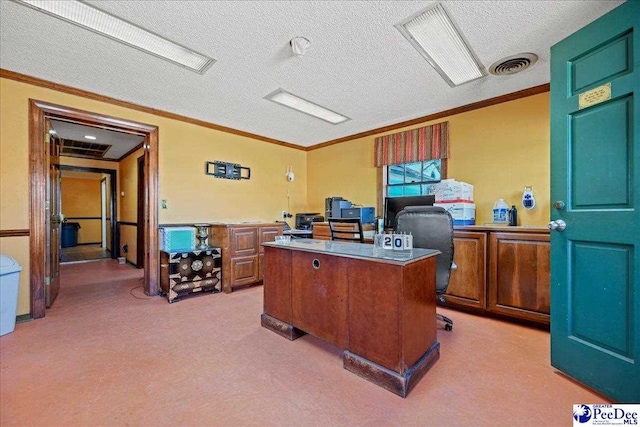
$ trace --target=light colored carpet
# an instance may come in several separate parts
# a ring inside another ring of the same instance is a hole
[[[64,265],[60,295],[44,319],[18,324],[13,333],[0,337],[0,425],[44,425],[48,426],[97,425],[348,426],[418,425],[423,426],[548,426],[571,425],[573,403],[603,403],[607,401],[556,372],[549,364],[549,334],[545,331],[450,310],[438,309],[456,322],[452,333],[440,329],[441,357],[405,400],[343,369],[340,350],[308,335],[291,342],[260,326],[262,307],[262,286],[244,289],[228,294],[201,294],[168,305],[166,298],[145,296],[140,288],[142,271],[112,260]]]

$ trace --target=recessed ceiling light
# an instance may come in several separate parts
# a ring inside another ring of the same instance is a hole
[[[312,116],[333,124],[338,124],[349,120],[349,118],[292,94],[281,89],[279,89],[264,97],[266,99],[295,110]]]
[[[410,17],[395,26],[445,80],[452,87],[480,78],[485,75],[481,65],[468,45],[449,17],[440,3],[433,7]]]
[[[215,60],[157,35],[94,7],[79,1],[15,0],[17,2],[75,24],[128,45],[139,49],[197,72],[202,73],[215,62]]]
[[[84,138],[90,140],[96,140],[96,137],[91,135],[85,135]]]

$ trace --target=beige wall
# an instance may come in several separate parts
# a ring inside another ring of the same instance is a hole
[[[519,225],[546,225],[549,218],[550,177],[549,94],[545,93],[459,114],[435,121],[396,130],[391,133],[449,120],[450,138],[450,152],[448,177],[473,184],[476,207],[476,224],[490,222],[493,204],[499,197],[519,208]],[[380,134],[310,151],[308,155],[308,204],[311,211],[324,212],[324,198],[332,196],[341,196],[353,202],[368,206],[376,206],[376,169],[373,165],[373,151],[374,139]],[[523,188],[527,185],[532,186],[536,200],[536,208],[526,212],[520,205]]]
[[[159,199],[167,199],[168,208],[159,210],[159,223],[185,223],[233,220],[240,221],[281,219],[281,210],[305,211],[307,184],[307,153],[303,151],[202,127],[195,125],[19,82],[4,78],[0,78],[0,224],[0,230],[29,229],[28,144],[28,107],[30,98],[42,101],[158,126],[159,130]],[[205,160],[221,160],[240,164],[251,169],[251,179],[238,181],[220,179],[205,175]],[[29,242],[27,237],[15,238],[2,238],[3,253],[22,260],[28,260],[28,245],[13,242]],[[26,261],[20,283],[18,314],[29,313],[29,267]],[[289,184],[285,178],[286,166],[291,166],[296,175],[296,182]],[[290,205],[286,194],[290,194]]]

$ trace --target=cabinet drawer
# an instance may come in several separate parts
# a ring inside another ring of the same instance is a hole
[[[233,256],[245,256],[258,254],[258,235],[257,228],[238,228],[231,230],[230,255]]]
[[[259,266],[258,255],[242,257],[236,257],[231,259],[231,286],[238,286],[253,283],[259,281]]]

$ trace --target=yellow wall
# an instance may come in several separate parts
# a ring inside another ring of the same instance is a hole
[[[120,186],[119,200],[120,212],[119,221],[137,223],[138,187],[138,158],[144,154],[141,148],[119,162],[120,172],[119,178]],[[137,264],[137,226],[122,224],[120,228],[120,247],[127,243],[128,249],[126,255],[121,251],[121,255],[126,257],[127,260],[133,264]]]
[[[376,206],[376,170],[373,166],[373,142],[376,135],[306,152],[202,127],[7,79],[0,80],[0,230],[29,229],[28,172],[28,102],[30,98],[153,125],[159,127],[159,200],[167,200],[167,209],[159,208],[159,224],[226,221],[279,220],[283,209],[292,212],[312,211],[324,212],[324,198],[332,196],[341,196],[364,206]],[[490,210],[495,200],[501,196],[509,203],[519,203],[522,189],[525,185],[533,185],[537,206],[531,213],[519,208],[521,225],[544,225],[549,216],[549,97],[546,93],[444,118],[450,122],[451,152],[449,163],[449,177],[474,184],[478,223],[490,222]],[[0,247],[4,254],[14,256],[25,267],[20,281],[19,314],[29,313],[28,276],[28,237],[0,238]],[[215,178],[204,173],[206,160],[223,160],[251,168],[251,179],[236,181]],[[119,200],[120,220],[136,222],[135,212]],[[135,233],[123,232],[129,243],[129,255],[135,256]],[[284,178],[288,166],[296,173],[296,180],[291,184]],[[93,167],[119,168],[112,162],[98,162]],[[74,163],[76,159],[65,158],[65,164]],[[431,124],[426,122],[414,127]]]
[[[69,222],[77,222],[81,225],[78,231],[78,244],[101,242],[101,187],[100,180],[79,178],[63,177],[61,181],[61,185],[62,211]],[[91,217],[96,219],[87,220],[75,219],[73,217]]]
[[[459,114],[435,121],[392,131],[391,133],[449,120],[450,138],[450,152],[448,177],[474,185],[474,197],[476,205],[476,224],[490,223],[493,204],[498,198],[504,198],[508,204],[517,204],[520,225],[546,225],[549,218],[550,177],[549,94],[545,93]],[[314,150],[308,151],[308,206],[311,211],[324,212],[324,198],[332,196],[341,196],[353,202],[367,206],[376,206],[376,169],[373,165],[373,147],[375,138],[384,133]],[[523,188],[527,185],[532,185],[537,207],[530,211],[525,211],[520,204]]]
[[[307,184],[307,152],[264,142],[158,116],[0,77],[0,222],[0,230],[29,229],[28,144],[28,104],[29,98],[157,126],[159,130],[159,199],[167,199],[168,208],[159,210],[159,223],[184,223],[226,221],[273,220],[280,219],[282,210],[305,211]],[[220,179],[205,175],[205,160],[219,160],[237,163],[251,168],[251,179],[238,181]],[[21,278],[18,314],[29,313],[29,270],[27,262]],[[4,253],[18,259],[28,259],[28,245],[8,244],[2,237]],[[286,166],[291,166],[296,175],[295,183],[288,184],[285,178]],[[290,204],[287,203],[287,191],[290,191]],[[20,238],[16,240],[28,242],[28,238]]]

